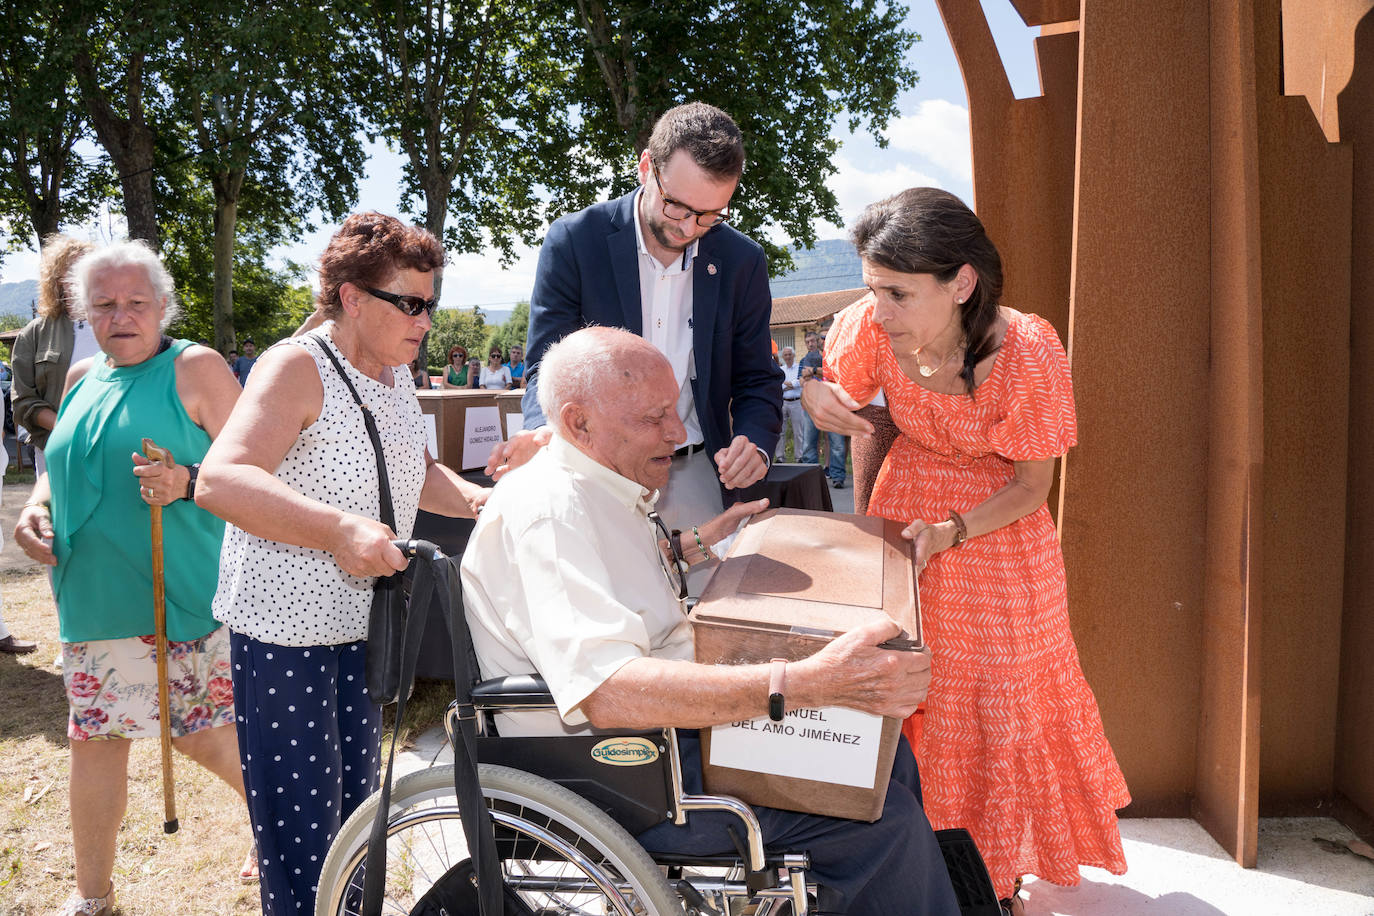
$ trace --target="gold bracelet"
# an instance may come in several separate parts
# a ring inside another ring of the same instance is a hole
[[[50,512],[50,506],[48,502],[44,501],[26,501],[23,505],[24,508],[31,507],[40,507]]]

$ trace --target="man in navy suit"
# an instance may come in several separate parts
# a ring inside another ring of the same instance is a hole
[[[531,301],[523,408],[525,431],[494,452],[487,471],[495,476],[527,460],[548,438],[539,401],[539,363],[548,346],[588,324],[621,327],[646,338],[669,358],[681,391],[677,409],[688,436],[674,457],[669,487],[660,497],[660,512],[667,521],[707,518],[720,512],[729,491],[747,487],[765,476],[781,427],[781,372],[771,358],[769,324],[771,301],[765,259],[760,246],[726,224],[744,163],[742,134],[727,113],[704,103],[689,103],[662,115],[637,163],[640,187],[630,194],[559,219],[551,227],[540,254]],[[603,384],[619,385],[618,374],[608,365]]]

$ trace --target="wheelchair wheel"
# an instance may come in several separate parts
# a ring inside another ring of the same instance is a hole
[[[586,800],[559,785],[529,773],[499,766],[481,765],[478,776],[492,816],[503,875],[510,888],[535,914],[617,914],[621,916],[651,916],[682,913],[682,904],[659,867],[625,830]],[[388,828],[387,869],[383,914],[438,911],[437,899],[451,916],[465,916],[453,893],[470,900],[468,854],[453,786],[452,765],[417,771],[395,782]],[[361,898],[366,847],[380,797],[373,794],[345,823],[327,855],[318,886],[316,916],[346,916],[357,913]],[[470,911],[476,916],[475,900]]]

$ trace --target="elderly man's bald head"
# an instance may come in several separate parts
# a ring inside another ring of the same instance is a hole
[[[601,404],[617,398],[629,388],[639,384],[659,366],[671,368],[664,356],[642,337],[617,328],[588,327],[568,335],[547,350],[540,364],[538,393],[541,409],[553,428],[566,436],[559,419],[563,406],[574,403],[585,405]]]
[[[539,372],[539,399],[546,418],[561,437],[603,465],[651,490],[666,486],[673,451],[687,436],[676,410],[678,386],[670,364],[660,352],[641,337],[619,329],[594,327],[573,332],[550,348],[541,361]]]

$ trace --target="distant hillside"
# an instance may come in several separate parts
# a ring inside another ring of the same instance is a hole
[[[0,283],[0,314],[13,314],[25,317],[32,317],[32,309],[37,297],[37,280],[27,280],[18,282]]]
[[[794,269],[770,279],[771,296],[777,298],[853,289],[863,286],[861,262],[852,245],[845,239],[820,240],[812,250],[797,248],[792,251]]]

